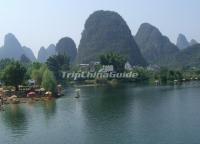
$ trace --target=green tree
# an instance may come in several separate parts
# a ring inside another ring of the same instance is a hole
[[[51,91],[54,95],[56,92],[56,80],[54,76],[54,75],[50,70],[46,69],[43,74],[42,81],[42,87],[46,89],[45,90]]]
[[[41,85],[44,72],[48,69],[46,65],[40,65],[42,66],[33,68],[31,74],[31,78],[35,80],[37,84],[37,85]]]
[[[2,70],[8,65],[14,62],[14,60],[13,59],[9,59],[8,58],[0,60],[0,70]]]
[[[49,70],[52,71],[57,81],[61,81],[62,79],[62,71],[66,71],[69,70],[70,66],[70,62],[69,58],[65,55],[55,55],[53,56],[49,58],[48,58],[46,63]]]
[[[168,79],[168,69],[162,68],[160,72],[160,79],[162,83],[167,83]]]
[[[31,64],[31,60],[25,55],[23,54],[20,59],[20,62],[23,64],[28,65],[26,64]]]
[[[15,86],[17,92],[18,90],[18,85],[22,84],[22,83],[24,80],[26,72],[26,68],[23,66],[18,62],[14,62],[12,63],[7,66],[6,67],[3,71],[2,76],[2,80],[6,85],[10,85]]]
[[[125,69],[124,68],[126,61],[127,61],[126,58],[116,53],[107,53],[109,54],[101,55],[100,58],[100,63],[103,65],[113,65],[115,71],[118,72],[124,72]]]
[[[175,79],[179,80],[179,81],[183,79],[183,73],[180,71],[176,71],[175,75]]]
[[[175,80],[176,79],[176,75],[175,77],[176,73],[174,71],[170,70],[169,72],[168,70],[167,79],[167,80],[171,82]]]

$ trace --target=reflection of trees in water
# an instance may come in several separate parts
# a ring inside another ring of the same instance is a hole
[[[2,117],[3,121],[9,130],[10,128],[14,134],[20,135],[24,135],[27,130],[28,121],[27,118],[26,113],[23,108],[20,107],[20,105],[10,105],[5,109],[7,110],[3,113]]]
[[[44,111],[45,118],[48,120],[55,115],[56,111],[56,100],[50,100],[48,101],[44,101],[43,105],[42,106],[42,107]]]
[[[85,89],[84,91],[86,96],[87,95],[95,95],[92,97],[95,97],[83,102],[83,108],[82,108],[85,113],[87,117],[94,117],[100,120],[104,117],[108,118],[108,120],[111,119],[116,116],[116,117],[120,116],[119,118],[122,116],[127,114],[128,111],[129,113],[128,107],[129,104],[134,97],[129,96],[132,95],[129,88],[125,86],[121,85],[119,86],[114,86],[116,87],[110,86],[109,86]]]
[[[82,108],[85,123],[86,127],[86,133],[90,134],[86,136],[91,140],[91,143],[99,142],[103,141],[110,140],[115,136],[116,142],[121,139],[119,136],[121,131],[123,131],[122,128],[125,128],[131,112],[129,108],[134,99],[134,96],[132,97],[134,94],[133,90],[132,92],[129,87],[119,86],[111,87],[113,86],[104,86],[106,87],[102,87],[90,88],[81,90],[83,94],[90,98],[86,99],[88,100],[83,100],[82,103]]]

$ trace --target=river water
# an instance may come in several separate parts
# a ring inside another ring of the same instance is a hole
[[[115,86],[100,86],[80,87],[81,91],[81,97],[78,99],[73,98],[76,96],[75,88],[67,88],[65,92],[65,96],[54,101],[46,102],[41,102],[30,104],[10,105],[6,107],[4,112],[0,112],[0,144],[200,144],[200,83],[195,82],[181,85],[182,86],[137,86],[130,84]]]

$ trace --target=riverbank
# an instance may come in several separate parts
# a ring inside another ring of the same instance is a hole
[[[200,79],[195,78],[193,79],[187,79],[177,80],[173,80],[165,82],[162,82],[158,80],[151,80],[137,81],[134,79],[135,80],[119,79],[112,79],[110,80],[106,79],[90,80],[74,81],[68,82],[68,85],[66,86],[76,86],[80,87],[85,86],[83,87],[92,86],[100,86],[105,85],[103,86],[109,85],[113,86],[123,84],[128,84],[143,85],[147,85],[154,86],[152,85],[158,86],[167,85],[171,86],[169,85],[179,85],[190,82],[199,82],[200,80]]]
[[[30,103],[34,103],[44,101],[50,101],[56,99],[52,97],[36,97],[32,98],[22,97],[13,97],[15,98],[9,97],[5,97],[4,99],[3,97],[3,101],[0,106],[1,107],[5,106],[3,105],[16,104]]]

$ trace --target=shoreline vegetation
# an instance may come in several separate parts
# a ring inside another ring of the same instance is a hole
[[[74,64],[70,63],[70,58],[66,55],[55,55],[49,58],[46,63],[32,62],[25,60],[21,61],[17,61],[10,59],[4,59],[0,61],[0,80],[1,84],[0,95],[1,106],[4,104],[15,104],[32,102],[39,101],[50,100],[59,97],[63,95],[63,87],[76,86],[90,86],[109,85],[113,86],[126,83],[140,84],[157,85],[177,85],[189,81],[196,81],[200,80],[200,70],[197,68],[180,69],[176,70],[154,66],[141,67],[137,66],[132,67],[127,61],[125,57],[124,57],[119,54],[109,53],[104,55],[100,56],[100,60],[101,61],[86,65],[82,65]],[[107,74],[107,75],[111,74],[115,75],[119,73],[131,73],[135,74],[134,77],[118,78],[114,78],[110,77],[106,78],[93,77],[83,78],[77,76],[75,80],[73,77],[69,78],[63,77],[62,72],[71,73],[76,73],[89,72],[94,74],[99,73]]]

